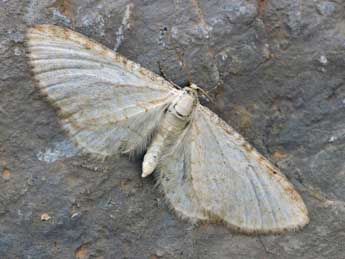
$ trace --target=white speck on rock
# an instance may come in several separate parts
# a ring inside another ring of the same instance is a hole
[[[14,50],[14,55],[17,56],[21,56],[23,52],[22,51],[20,48],[16,47]]]
[[[62,140],[64,141],[57,142],[52,145],[52,147],[47,148],[43,151],[38,152],[36,156],[37,156],[38,160],[43,161],[48,163],[52,163],[58,160],[61,160],[65,158],[71,157],[77,154],[77,150],[75,146],[71,142],[67,140]]]
[[[337,138],[335,136],[331,136],[329,140],[330,143],[331,141],[331,143],[335,141]]]
[[[44,213],[40,216],[42,222],[43,221],[47,221],[51,219],[51,217],[48,213]]]
[[[71,219],[76,218],[74,217],[78,217],[82,214],[78,212],[74,213],[73,213],[71,217]]]
[[[165,251],[160,249],[157,249],[156,254],[157,257],[163,257],[165,255]]]
[[[114,51],[115,51],[119,48],[122,43],[124,39],[124,31],[130,29],[131,24],[130,23],[130,19],[132,11],[134,5],[131,3],[127,5],[126,8],[121,24],[118,29],[116,33],[116,42],[114,47]]]
[[[321,64],[326,65],[328,62],[328,60],[326,56],[322,55],[323,56],[320,56],[319,60]]]

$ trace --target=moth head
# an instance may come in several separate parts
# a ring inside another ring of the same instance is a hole
[[[213,101],[211,97],[210,97],[206,91],[196,85],[197,84],[192,83],[190,86],[185,88],[187,92],[188,93],[192,94],[198,96],[196,97],[203,96],[208,101],[214,102]]]
[[[188,87],[185,87],[184,89],[186,93],[193,96],[197,98],[199,95],[199,90],[198,92],[199,87],[194,84],[192,84]]]

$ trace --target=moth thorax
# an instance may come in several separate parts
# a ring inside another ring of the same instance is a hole
[[[194,96],[189,94],[186,92],[184,92],[180,98],[179,98],[174,106],[174,108],[177,114],[178,115],[182,117],[188,117],[192,112],[194,108],[195,104],[196,101]]]

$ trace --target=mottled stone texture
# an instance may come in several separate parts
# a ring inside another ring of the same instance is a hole
[[[64,0],[0,0],[0,258],[261,258],[345,258],[345,54],[345,5],[343,0],[174,0]],[[83,156],[76,156],[72,146],[64,137],[53,109],[37,92],[31,79],[25,56],[24,28],[35,23],[52,23],[70,27],[87,35],[118,51],[125,56],[181,85],[186,85],[190,80],[209,90],[216,102],[208,105],[243,135],[257,148],[279,166],[302,195],[310,212],[311,222],[303,231],[277,236],[246,236],[233,233],[221,225],[204,225],[194,226],[177,218],[164,203],[164,198],[155,187],[154,178],[142,180],[140,176],[140,158],[130,160],[126,157],[114,158],[102,163]]]

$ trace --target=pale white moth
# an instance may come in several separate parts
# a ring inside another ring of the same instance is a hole
[[[309,222],[308,212],[303,201],[292,185],[277,168],[261,155],[236,132],[215,114],[199,103],[198,96],[201,90],[195,85],[179,89],[161,77],[92,40],[68,29],[51,25],[37,25],[28,29],[27,34],[28,57],[39,89],[57,109],[62,126],[80,149],[103,159],[116,154],[146,151],[142,167],[142,177],[146,177],[156,171],[158,180],[168,203],[179,216],[193,222],[222,222],[231,228],[243,233],[268,234],[300,229]]]

